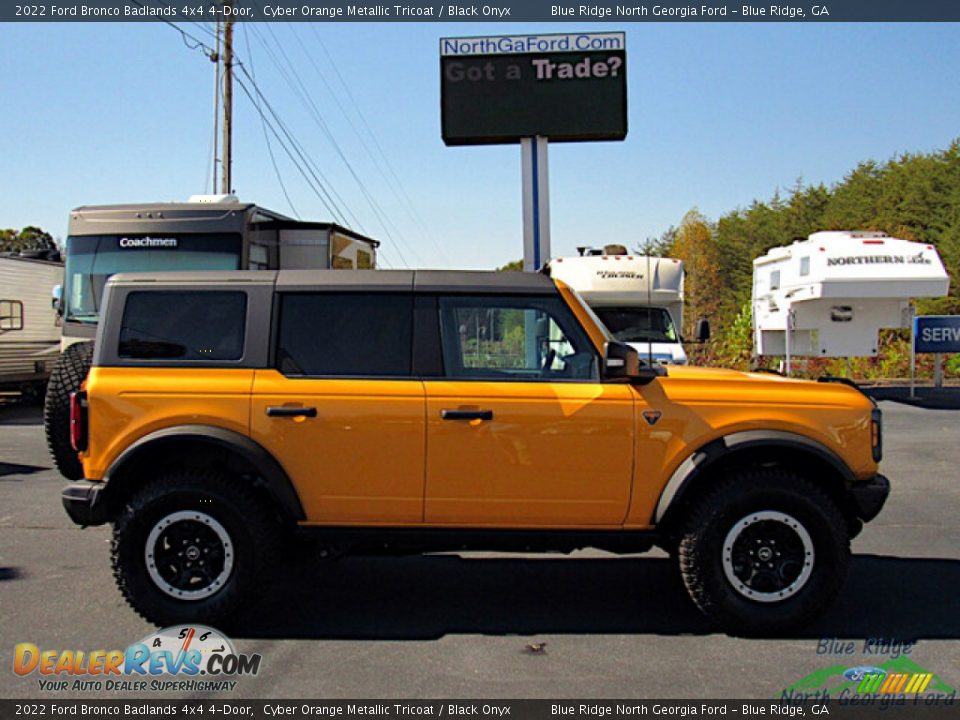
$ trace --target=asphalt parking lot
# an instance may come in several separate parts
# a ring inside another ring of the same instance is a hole
[[[763,640],[734,638],[713,632],[688,600],[671,564],[661,552],[621,558],[590,550],[563,557],[486,554],[344,559],[321,566],[299,559],[290,560],[243,620],[234,640],[240,652],[263,654],[260,674],[242,679],[228,698],[630,698],[779,698],[783,690],[830,668],[883,664],[893,656],[868,652],[870,641],[914,641],[907,658],[954,688],[960,687],[960,481],[960,412],[885,402],[885,471],[894,487],[884,512],[856,538],[850,578],[837,604],[821,619],[795,637]],[[128,608],[116,590],[109,567],[109,527],[80,529],[71,524],[59,504],[62,481],[47,456],[38,408],[0,405],[0,697],[127,697],[129,692],[44,693],[35,675],[19,677],[11,671],[14,645],[28,641],[44,649],[124,649],[153,630]],[[817,654],[829,639],[854,640],[853,655]]]

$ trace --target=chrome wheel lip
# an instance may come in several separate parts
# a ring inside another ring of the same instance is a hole
[[[209,597],[222,589],[230,576],[234,563],[234,545],[228,532],[220,522],[206,513],[195,511],[178,511],[162,517],[153,527],[148,535],[144,550],[144,558],[148,574],[155,586],[168,596],[178,600],[197,601]],[[154,558],[156,545],[162,533],[175,523],[184,521],[198,522],[205,525],[214,532],[223,547],[224,563],[222,570],[213,581],[196,590],[183,590],[172,585],[159,574]]]
[[[793,596],[807,584],[814,568],[815,554],[812,538],[802,523],[789,514],[777,511],[761,511],[747,514],[735,523],[725,537],[722,548],[722,565],[727,580],[737,593],[747,599],[763,603],[772,603],[781,602]],[[803,566],[800,573],[794,581],[786,587],[772,592],[760,592],[749,587],[734,573],[733,556],[734,544],[744,530],[757,523],[767,521],[779,522],[787,527],[798,536],[803,547],[804,555]]]

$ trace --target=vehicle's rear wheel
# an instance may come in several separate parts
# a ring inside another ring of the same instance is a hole
[[[49,380],[44,403],[44,426],[48,448],[57,468],[64,477],[71,480],[83,479],[83,469],[76,452],[72,447],[70,441],[70,394],[79,390],[90,369],[93,351],[93,342],[79,342],[68,347],[59,357]]]
[[[835,598],[846,578],[850,552],[848,527],[835,503],[816,486],[795,472],[781,468],[744,468],[732,472],[698,500],[682,524],[678,553],[680,570],[688,592],[698,608],[725,631],[753,635],[766,635],[788,631],[801,625],[819,613]]]
[[[279,527],[262,500],[243,484],[233,482],[214,470],[183,470],[167,473],[148,485],[132,498],[114,524],[112,558],[115,579],[127,602],[144,618],[159,625],[168,625],[182,622],[223,623],[236,613],[276,557]]]

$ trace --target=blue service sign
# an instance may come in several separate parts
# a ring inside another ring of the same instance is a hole
[[[915,351],[919,353],[953,353],[960,352],[960,316],[918,316],[914,318],[915,344]]]

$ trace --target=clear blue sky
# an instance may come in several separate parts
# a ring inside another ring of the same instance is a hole
[[[582,30],[626,30],[628,45],[630,131],[626,141],[553,145],[550,154],[553,255],[571,254],[577,245],[621,242],[633,246],[675,224],[694,205],[711,218],[793,185],[798,176],[810,183],[836,183],[861,160],[943,148],[960,134],[960,99],[955,76],[960,65],[960,26],[933,24],[552,24],[321,23],[258,25],[255,33],[238,26],[237,47],[242,61],[253,65],[262,91],[338,191],[364,231],[384,240],[384,257],[391,265],[490,268],[522,256],[519,147],[445,148],[439,135],[438,37]],[[212,122],[213,65],[198,51],[188,49],[174,30],[161,23],[104,24],[6,24],[0,46],[0,163],[0,228],[37,224],[63,237],[69,209],[82,204],[180,200],[207,189]],[[240,198],[291,213],[273,171],[257,113],[237,88],[234,185]],[[391,225],[385,230],[349,171],[313,118],[274,66],[260,39],[275,49],[274,38],[284,47],[327,126],[371,196],[376,197]],[[330,216],[276,144],[281,173],[301,217],[329,220]],[[358,130],[375,156],[379,156],[317,39],[321,38],[403,186],[400,192],[382,163],[376,165],[357,138]],[[400,194],[408,194],[430,237],[425,237]],[[188,31],[213,43],[199,26],[184,25]],[[352,126],[336,104],[348,109]]]

